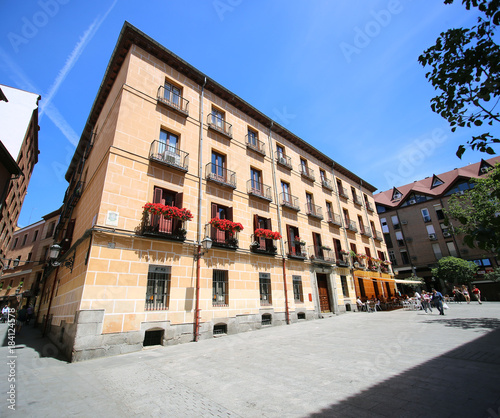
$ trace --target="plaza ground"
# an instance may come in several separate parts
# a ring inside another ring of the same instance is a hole
[[[284,326],[270,327],[257,331],[175,346],[150,348],[136,353],[70,364],[61,359],[55,346],[40,336],[40,331],[28,326],[16,338],[15,360],[16,412],[8,409],[7,394],[9,383],[7,324],[0,325],[2,337],[0,379],[1,402],[0,416],[61,417],[71,416],[94,417],[124,417],[147,416],[170,417],[415,417],[500,417],[500,303],[490,302],[480,306],[476,303],[451,304],[444,317],[435,312],[426,315],[422,311],[358,312]]]

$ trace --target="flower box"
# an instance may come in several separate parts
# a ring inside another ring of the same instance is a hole
[[[243,225],[241,223],[237,223],[226,219],[214,218],[212,218],[209,222],[210,225],[217,229],[221,231],[239,232],[244,229]]]
[[[163,216],[167,219],[178,219],[183,221],[187,221],[192,220],[193,216],[189,210],[185,208],[178,208],[174,206],[170,206],[164,205],[160,203],[147,203],[143,206],[144,212],[148,213],[152,215],[159,215]]]
[[[278,240],[282,238],[280,233],[278,232],[274,232],[270,230],[261,228],[259,228],[255,230],[254,235],[257,237],[269,239]]]

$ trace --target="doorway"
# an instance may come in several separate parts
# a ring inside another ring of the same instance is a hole
[[[317,273],[316,275],[317,279],[319,299],[320,303],[320,312],[331,312],[331,307],[329,294],[328,287],[327,275],[325,274]]]

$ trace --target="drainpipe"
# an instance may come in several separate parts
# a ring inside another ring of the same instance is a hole
[[[199,338],[199,327],[200,315],[199,302],[200,286],[201,254],[202,256],[201,247],[201,235],[202,223],[201,225],[202,198],[203,194],[202,189],[203,161],[202,157],[203,145],[203,106],[204,90],[207,80],[205,76],[204,82],[201,88],[199,118],[200,123],[199,140],[199,167],[198,174],[199,178],[198,183],[198,214],[197,237],[196,268],[196,278],[194,324],[194,341],[197,342]]]
[[[278,226],[278,230],[282,238],[280,240],[280,244],[282,259],[283,275],[284,289],[285,301],[285,305],[286,324],[290,323],[289,315],[288,296],[287,288],[286,271],[286,260],[284,247],[283,240],[284,235],[282,229],[280,208],[279,207],[279,199],[276,172],[274,154],[271,138],[271,134],[274,123],[275,122],[271,121],[271,125],[269,129],[268,140],[268,145],[270,153],[271,162],[274,187],[275,198],[277,209]]]

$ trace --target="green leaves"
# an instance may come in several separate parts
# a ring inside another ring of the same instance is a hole
[[[452,283],[469,283],[474,280],[474,276],[478,268],[476,264],[456,257],[444,257],[439,260],[437,268],[432,269],[432,274],[439,279]]]

